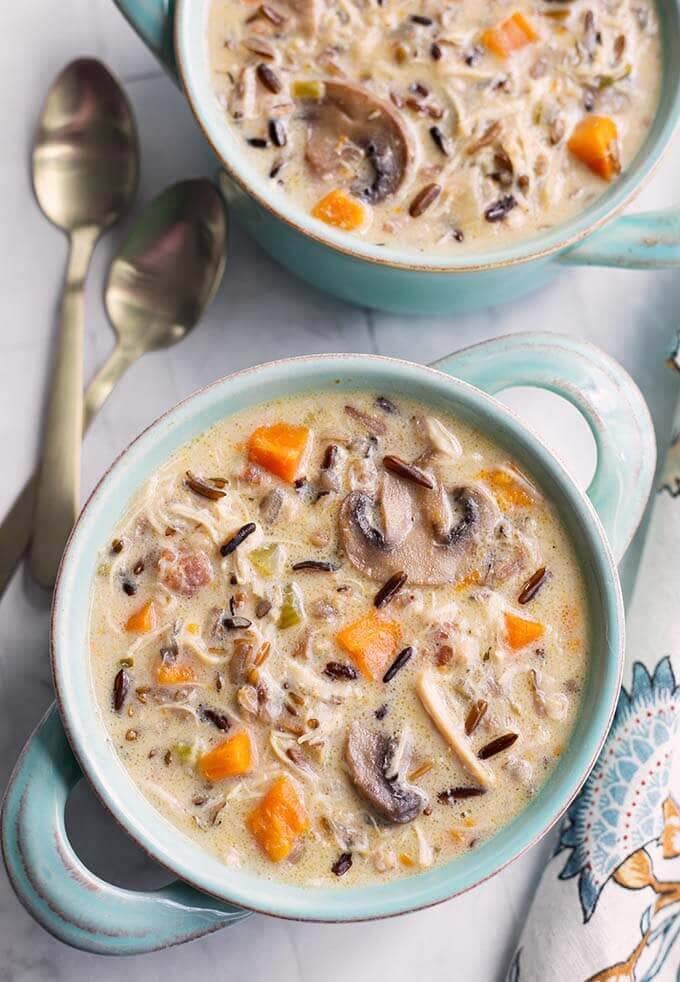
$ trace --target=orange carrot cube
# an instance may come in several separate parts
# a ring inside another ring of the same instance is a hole
[[[504,613],[506,639],[509,647],[515,650],[519,650],[540,639],[545,634],[545,627],[542,623],[522,618],[510,612]]]
[[[125,630],[130,633],[143,634],[150,633],[156,627],[156,613],[153,601],[149,600],[134,612],[130,616],[125,625]]]
[[[365,677],[374,680],[381,678],[395,657],[401,640],[401,628],[397,622],[384,620],[375,609],[371,611],[342,629],[336,636],[336,641],[350,657]]]
[[[605,180],[609,181],[620,173],[621,169],[618,146],[618,132],[614,120],[605,116],[590,115],[581,120],[574,129],[568,143],[569,151],[591,170]]]
[[[331,191],[318,201],[312,210],[311,214],[325,223],[346,231],[354,231],[359,228],[365,223],[367,215],[365,206],[342,190],[336,189]]]
[[[198,768],[202,776],[210,782],[214,782],[248,773],[252,770],[253,762],[253,746],[249,735],[245,730],[241,730],[199,757]]]
[[[496,497],[501,508],[506,509],[512,507],[530,507],[534,502],[531,485],[518,473],[514,474],[509,467],[499,467],[489,470],[484,470],[479,473],[478,477],[490,486]]]
[[[481,39],[485,47],[500,58],[505,58],[514,51],[519,49],[537,40],[539,36],[531,24],[521,12],[515,12],[511,16],[485,31]]]
[[[455,585],[455,589],[458,593],[480,584],[481,580],[481,575],[479,571],[475,569],[473,569],[458,581]]]
[[[184,663],[165,664],[161,663],[158,667],[156,673],[157,680],[160,685],[179,685],[195,681],[196,675],[194,670],[191,665]]]
[[[247,447],[249,460],[291,484],[296,478],[309,443],[309,431],[307,427],[280,422],[275,424],[257,428],[249,437]]]
[[[275,779],[255,809],[248,815],[246,825],[260,847],[273,862],[279,862],[287,858],[294,848],[300,836],[308,830],[310,824],[302,797],[289,777],[283,775]]]

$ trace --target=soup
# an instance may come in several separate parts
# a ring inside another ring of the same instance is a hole
[[[137,492],[101,556],[91,598],[91,667],[102,721],[129,776],[165,818],[226,863],[299,884],[376,882],[402,876],[454,858],[490,836],[527,805],[556,765],[570,738],[588,665],[589,628],[583,578],[555,508],[497,445],[456,418],[392,394],[338,391],[306,394],[260,405],[224,420],[176,452]]]
[[[648,133],[657,105],[661,65],[657,15],[652,0],[546,0],[542,3],[461,0],[453,5],[433,0],[270,0],[213,0],[208,29],[208,53],[216,98],[254,166],[270,180],[272,200],[285,195],[318,220],[377,244],[408,247],[424,252],[460,253],[502,246],[568,220],[596,200],[630,163]]]

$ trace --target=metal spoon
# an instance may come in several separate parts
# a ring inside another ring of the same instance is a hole
[[[139,150],[133,116],[122,88],[101,63],[93,59],[79,59],[68,65],[50,88],[37,131],[32,155],[34,192],[45,215],[69,236],[70,248],[62,302],[58,345],[48,401],[42,460],[37,485],[31,570],[36,580],[46,588],[53,585],[63,549],[79,509],[80,453],[83,419],[84,282],[97,238],[129,208],[137,187]]]
[[[127,367],[146,352],[173,345],[187,335],[196,324],[219,286],[226,262],[227,224],[221,196],[213,184],[206,180],[187,180],[166,189],[144,210],[111,266],[105,290],[105,305],[117,336],[116,346],[85,392],[83,424],[87,427]],[[35,484],[35,478],[29,480],[0,526],[0,597],[30,541]]]

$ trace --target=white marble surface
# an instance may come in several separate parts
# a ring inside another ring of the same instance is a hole
[[[414,321],[352,309],[309,289],[278,268],[235,228],[225,283],[205,321],[190,339],[172,351],[149,356],[132,369],[91,429],[84,451],[84,493],[118,451],[156,415],[199,386],[234,369],[268,358],[318,351],[372,351],[428,361],[466,344],[506,332],[538,328],[578,334],[606,348],[629,368],[648,398],[661,441],[665,440],[676,395],[676,380],[664,365],[664,355],[679,318],[680,278],[672,274],[573,269],[540,294],[515,305],[453,320]],[[32,200],[27,164],[32,129],[47,86],[66,61],[85,53],[103,58],[125,82],[139,121],[143,155],[139,201],[147,200],[173,179],[211,172],[212,161],[181,98],[107,0],[34,0],[5,6],[0,35],[2,150],[0,161],[1,219],[0,228],[0,433],[5,478],[0,485],[0,513],[5,510],[35,462],[57,299],[65,252],[62,236],[46,223]],[[0,875],[0,981],[5,982],[80,982],[115,979],[180,981],[188,978],[291,982],[367,982],[384,974],[387,958],[393,982],[413,977],[481,982],[500,980],[550,844],[542,844],[489,884],[435,909],[382,923],[346,926],[299,925],[256,916],[242,926],[178,949],[119,961],[101,959],[63,947],[35,925],[14,898],[3,871]],[[0,786],[4,785],[20,747],[51,698],[47,656],[48,599],[20,573],[0,605]],[[126,885],[159,883],[163,878],[81,788],[70,805],[70,829],[83,858],[98,872]],[[111,233],[99,247],[88,286],[87,372],[100,364],[112,342],[100,300],[103,274],[124,226]],[[579,442],[570,415],[547,411],[543,401],[513,398],[555,442],[567,442],[566,459],[582,479],[587,476],[589,449]],[[680,145],[676,145],[638,201],[637,208],[676,204]]]

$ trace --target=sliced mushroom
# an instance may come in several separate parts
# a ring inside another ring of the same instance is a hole
[[[364,558],[361,554],[361,546],[364,541],[369,547],[382,553],[389,553],[402,544],[411,529],[413,522],[410,494],[404,484],[390,474],[384,472],[378,494],[371,496],[367,491],[353,491],[345,499],[341,508],[340,521],[344,547],[355,566],[373,575],[364,565]],[[353,551],[357,560],[347,548],[350,538],[359,548]]]
[[[403,824],[412,821],[420,815],[427,804],[427,798],[419,788],[387,777],[385,772],[390,768],[396,741],[380,732],[371,730],[358,721],[354,721],[349,728],[346,750],[346,758],[351,779],[356,789],[369,803],[379,816],[392,823]]]
[[[457,437],[438,419],[432,416],[426,417],[418,417],[416,421],[417,428],[428,444],[428,454],[440,455],[457,460],[462,454],[462,447]]]
[[[341,545],[354,566],[373,579],[385,581],[397,571],[406,570],[411,585],[436,585],[453,582],[492,533],[501,515],[491,495],[478,486],[461,487],[448,490],[438,485],[433,491],[408,484],[386,471],[375,496],[362,492],[353,492],[347,496],[341,508],[339,521]]]
[[[326,81],[323,99],[304,101],[303,113],[308,122],[306,161],[313,172],[323,179],[347,183],[348,165],[354,173],[352,192],[369,203],[378,203],[396,191],[402,183],[413,156],[411,142],[402,121],[393,108],[360,86],[337,81]]]
[[[390,751],[384,762],[384,773],[388,781],[402,781],[409,768],[413,747],[412,734],[408,724],[402,730],[398,739],[390,741]]]
[[[493,772],[480,761],[475,754],[469,739],[465,734],[463,725],[454,718],[453,712],[445,699],[440,687],[431,671],[426,669],[418,675],[416,682],[417,692],[423,706],[441,735],[446,741],[467,773],[482,787],[486,789],[494,785],[495,779]]]
[[[490,534],[496,526],[500,518],[500,512],[492,496],[480,486],[460,486],[449,489],[440,486],[437,490],[437,499],[435,505],[430,504],[430,512],[432,519],[432,526],[437,542],[446,546],[457,546]]]

